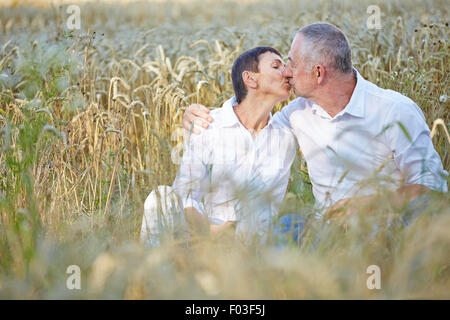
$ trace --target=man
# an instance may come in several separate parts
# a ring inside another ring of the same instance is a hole
[[[429,130],[422,111],[412,100],[394,91],[380,88],[366,80],[352,67],[350,46],[343,32],[335,26],[325,23],[316,23],[300,29],[293,40],[289,54],[289,60],[283,74],[288,77],[297,98],[273,117],[292,129],[296,137],[307,164],[319,218],[326,212],[331,215],[340,213],[342,207],[363,201],[370,201],[381,187],[389,189],[394,203],[401,204],[412,201],[429,190],[447,192],[446,178],[448,174],[445,170],[429,136]],[[207,109],[200,105],[190,105],[184,116],[184,128],[188,128],[193,120],[196,125],[207,127],[207,123],[203,119],[211,121]]]
[[[144,205],[145,212],[142,226],[141,239],[151,245],[159,245],[157,233],[171,233],[171,226],[167,229],[159,227],[167,220],[172,225],[181,206],[184,213],[180,220],[185,219],[190,230],[199,234],[216,238],[225,233],[235,234],[246,242],[265,242],[286,190],[290,173],[290,167],[294,159],[297,146],[291,130],[272,118],[271,111],[276,104],[289,99],[291,87],[287,78],[283,76],[284,64],[278,51],[269,47],[258,47],[244,53],[235,60],[232,70],[233,87],[236,97],[225,102],[222,108],[214,110],[211,114],[215,122],[200,135],[189,136],[177,177],[172,188],[159,186],[158,190],[164,200],[160,204],[155,192],[151,192]],[[182,201],[177,205],[174,194]]]

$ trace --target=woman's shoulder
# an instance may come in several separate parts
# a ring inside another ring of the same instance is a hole
[[[236,103],[235,97],[232,97],[224,102],[221,107],[213,109],[210,111],[210,115],[213,119],[212,124],[211,122],[208,128],[209,129],[217,129],[228,123],[230,121],[230,117],[233,118],[233,116],[229,114],[231,109],[232,111],[232,107],[237,104]]]

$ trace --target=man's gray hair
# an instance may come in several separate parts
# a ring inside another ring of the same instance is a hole
[[[300,58],[305,61],[306,64],[312,66],[314,64],[322,64],[340,71],[346,74],[352,72],[351,49],[348,40],[342,31],[335,26],[327,23],[315,23],[302,28],[297,33],[303,35],[303,42],[299,54]]]

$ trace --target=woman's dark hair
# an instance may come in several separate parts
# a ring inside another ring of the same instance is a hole
[[[275,49],[270,47],[256,47],[245,52],[238,57],[235,61],[233,65],[231,74],[233,86],[234,91],[237,102],[240,103],[246,97],[247,93],[247,89],[245,86],[242,75],[243,71],[259,72],[258,65],[259,67],[259,59],[260,55],[266,52],[272,52],[280,56],[282,55]]]

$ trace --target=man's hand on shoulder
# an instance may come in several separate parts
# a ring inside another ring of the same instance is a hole
[[[196,128],[196,126],[205,128],[206,129],[213,120],[209,113],[210,113],[210,110],[204,106],[200,104],[191,104],[185,111],[183,118],[183,127],[186,131],[191,132],[191,131],[196,134],[200,134],[201,132],[199,128]]]

